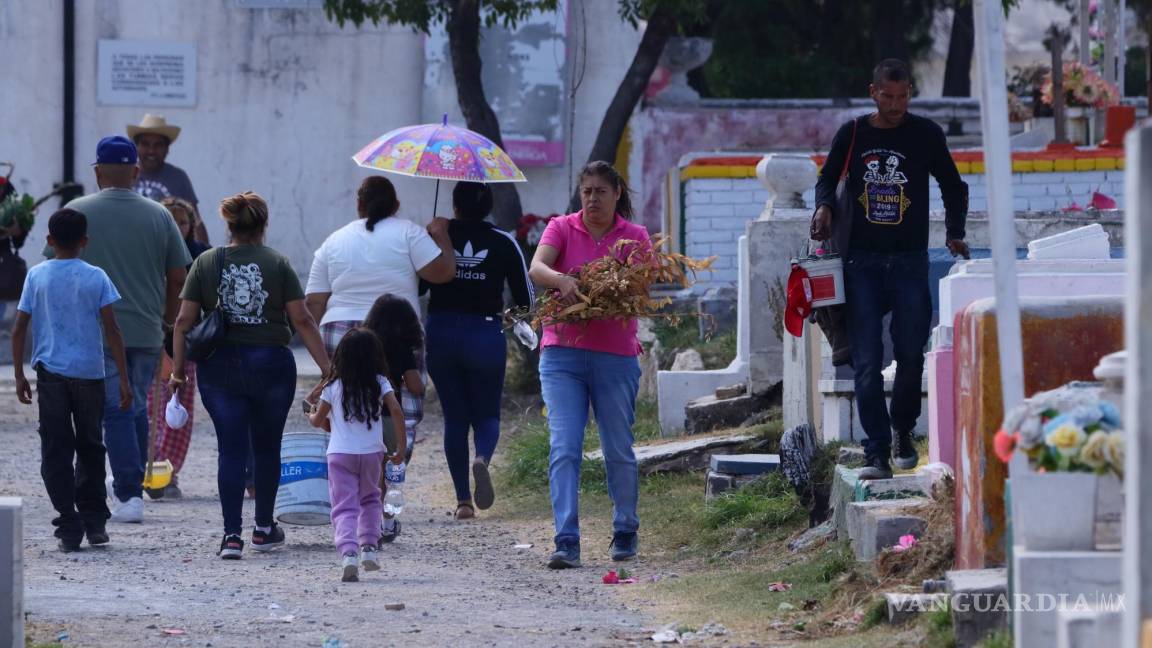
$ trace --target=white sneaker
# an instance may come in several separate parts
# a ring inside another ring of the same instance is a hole
[[[364,544],[361,549],[360,566],[366,571],[377,571],[381,569],[377,556],[377,552],[374,545]]]
[[[358,582],[358,557],[356,553],[351,551],[342,556],[342,582]]]
[[[141,523],[143,519],[143,500],[139,497],[133,497],[126,501],[116,503],[114,510],[111,515],[110,520],[114,522],[125,523]]]

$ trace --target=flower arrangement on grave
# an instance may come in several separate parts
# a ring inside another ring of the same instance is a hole
[[[1064,62],[1063,67],[1063,82],[1066,107],[1088,107],[1102,109],[1118,103],[1121,97],[1117,86],[1107,81],[1092,69],[1077,62]],[[1053,101],[1052,75],[1048,73],[1044,77],[1041,89],[1041,100],[1048,105],[1052,105]]]
[[[662,312],[671,302],[671,298],[653,298],[649,292],[654,284],[670,284],[683,288],[693,284],[697,272],[710,269],[715,256],[702,260],[693,259],[685,255],[662,251],[667,241],[659,236],[646,246],[634,240],[620,240],[613,245],[610,254],[584,265],[576,275],[578,284],[577,303],[570,304],[563,303],[554,291],[547,291],[539,297],[532,323],[533,328],[558,323],[579,323],[594,319],[612,318],[659,317],[675,318],[676,315]]]
[[[1100,475],[1111,473],[1122,479],[1124,468],[1125,442],[1118,409],[1110,402],[1098,400],[1059,408],[1043,402],[1022,404],[1009,413],[1002,427],[994,437],[994,451],[1000,460],[1007,463],[1018,449],[1028,457],[1031,467],[1038,472],[1061,471],[1094,473]]]

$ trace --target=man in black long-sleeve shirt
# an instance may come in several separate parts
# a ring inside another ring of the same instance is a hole
[[[816,187],[816,209],[811,226],[811,238],[822,241],[830,237],[839,173],[847,169],[847,189],[851,205],[850,223],[837,223],[837,227],[850,226],[844,263],[848,335],[852,346],[856,405],[865,434],[866,465],[859,478],[876,479],[891,477],[890,453],[899,469],[911,469],[918,461],[912,434],[920,413],[924,350],[929,334],[932,310],[928,273],[928,230],[929,175],[935,177],[941,189],[946,213],[946,245],[953,255],[969,256],[964,240],[967,209],[967,186],[962,180],[948,150],[943,130],[933,121],[907,112],[911,89],[910,71],[902,61],[887,59],[876,66],[869,92],[878,110],[844,124],[836,134]],[[889,311],[892,316],[889,330],[897,367],[889,414],[881,375],[883,354],[882,321]]]

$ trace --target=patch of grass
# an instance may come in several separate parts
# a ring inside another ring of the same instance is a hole
[[[806,518],[806,511],[797,498],[791,486],[778,470],[745,487],[725,494],[713,500],[706,508],[703,522],[707,528],[716,529],[725,526],[758,529],[773,528],[785,525],[790,526]]]
[[[882,598],[873,601],[866,611],[860,623],[860,628],[864,630],[877,626],[887,621],[887,602]]]
[[[790,564],[777,569],[778,564],[769,559],[754,559],[720,569],[698,570],[684,574],[679,578],[660,581],[644,592],[644,597],[653,596],[670,606],[682,623],[696,624],[714,621],[730,627],[753,629],[763,633],[771,617],[804,622],[804,609],[821,603],[829,598],[838,576],[851,568],[853,562],[846,543],[837,543],[815,552],[792,556]],[[774,582],[788,583],[792,588],[785,591],[770,591],[769,586]]]
[[[946,605],[927,614],[926,626],[926,639],[931,643],[927,645],[938,646],[942,648],[953,648],[956,644],[950,609]]]

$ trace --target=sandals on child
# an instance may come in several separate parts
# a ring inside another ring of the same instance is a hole
[[[459,502],[453,517],[457,520],[465,520],[475,518],[475,508],[471,502]]]

